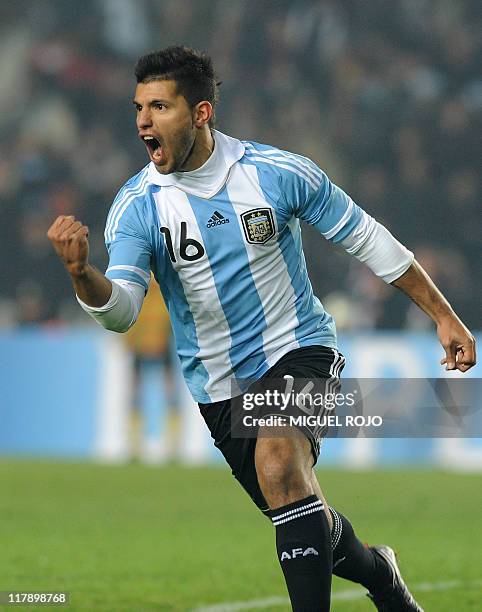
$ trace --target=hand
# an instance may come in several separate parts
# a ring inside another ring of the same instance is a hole
[[[476,360],[475,339],[465,325],[460,321],[456,315],[443,318],[437,326],[437,333],[440,341],[447,355],[439,362],[443,365],[446,365],[446,370],[457,370],[465,372],[476,364]]]
[[[74,277],[82,276],[88,264],[89,247],[88,238],[89,228],[83,225],[80,221],[76,221],[74,216],[62,216],[57,217],[57,218],[49,229],[47,235],[53,246],[57,254],[70,274]]]

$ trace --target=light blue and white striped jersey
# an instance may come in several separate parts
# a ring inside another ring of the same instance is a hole
[[[170,314],[178,352],[186,380],[195,400],[205,403],[226,399],[235,395],[232,384],[247,379],[258,379],[286,353],[296,348],[312,345],[337,346],[334,321],[314,295],[307,273],[301,240],[300,219],[316,227],[324,237],[337,244],[361,224],[366,214],[309,159],[265,145],[237,140],[214,130],[215,148],[203,167],[191,172],[161,175],[151,163],[125,184],[116,197],[107,218],[105,237],[110,259],[106,277],[131,281],[147,289],[151,269],[160,286]]]

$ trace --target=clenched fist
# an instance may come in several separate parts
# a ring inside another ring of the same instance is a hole
[[[80,276],[83,274],[88,263],[89,248],[88,237],[89,230],[87,226],[83,225],[80,221],[76,221],[74,216],[62,216],[57,217],[57,218],[48,230],[47,235],[53,246],[57,254],[72,277]]]

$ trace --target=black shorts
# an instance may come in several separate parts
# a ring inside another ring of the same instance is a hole
[[[231,399],[221,401],[208,404],[199,404],[200,410],[214,440],[215,445],[222,453],[231,468],[233,476],[237,479],[261,511],[267,513],[269,507],[259,487],[255,466],[255,456],[256,438],[239,438],[231,436],[232,417],[231,413],[232,403]],[[331,380],[338,377],[344,367],[345,359],[337,350],[322,346],[310,346],[293,350],[285,355],[271,368],[261,378],[280,379],[287,375],[300,379],[326,379]],[[312,429],[305,427],[299,429],[310,439],[315,464],[319,456],[321,439],[323,434],[319,429]]]

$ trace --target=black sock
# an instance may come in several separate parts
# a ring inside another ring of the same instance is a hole
[[[333,556],[333,574],[338,576],[361,584],[371,592],[387,582],[390,577],[390,571],[386,563],[368,547],[364,545],[356,536],[351,524],[346,517],[330,507],[330,511],[333,518],[332,540]]]
[[[324,512],[324,505],[316,496],[312,495],[304,499],[271,511],[270,516],[276,528],[276,543],[279,561],[285,578],[292,606],[293,612],[330,612],[332,556],[330,527]]]

